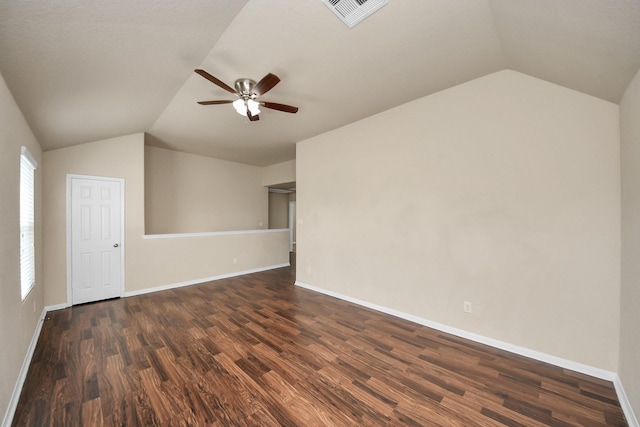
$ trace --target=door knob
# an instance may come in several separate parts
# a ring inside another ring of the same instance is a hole
[[[120,245],[117,243],[112,246],[115,248],[116,248]]]

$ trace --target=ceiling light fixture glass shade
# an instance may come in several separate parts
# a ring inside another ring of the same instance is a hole
[[[246,100],[242,99],[238,99],[232,103],[233,106],[238,113],[239,114],[245,116],[247,115],[247,109],[250,111],[252,116],[256,116],[260,114],[259,103],[251,99]]]

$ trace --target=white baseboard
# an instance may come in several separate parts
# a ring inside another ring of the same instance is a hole
[[[636,417],[625,391],[620,377],[617,375],[613,382],[619,401],[626,418],[629,427],[640,427],[640,423]]]
[[[297,281],[294,285],[346,301],[428,327],[463,338],[547,363],[566,369],[582,373],[597,378],[611,381],[614,386],[623,411],[630,427],[640,427],[623,388],[621,381],[617,373],[576,362],[490,338],[446,325],[435,322],[372,303]]]
[[[47,312],[67,308],[68,304],[58,304],[44,307],[41,314],[26,354],[7,409],[2,423],[2,427],[10,427],[28,371],[41,331]],[[290,263],[284,263],[275,265],[221,275],[179,283],[166,285],[142,290],[129,292],[125,293],[125,297],[138,295],[170,289],[227,278],[279,268],[285,267],[289,267]]]
[[[19,401],[20,396],[31,362],[41,331],[43,322],[47,311],[46,306],[41,313],[28,348],[21,368],[8,405],[2,424],[3,427],[10,427]]]
[[[260,272],[278,268],[289,267],[291,263],[282,263],[284,264],[279,264],[262,267],[254,269],[246,270],[214,276],[187,281],[159,286],[135,291],[126,292],[121,297],[128,297],[146,294],[160,291],[173,289],[222,279],[248,274]],[[54,311],[70,307],[65,303],[52,305],[45,307],[44,311]]]
[[[52,305],[48,306],[45,306],[44,311],[47,312],[51,311],[55,311],[63,309],[70,307],[68,304],[64,303],[60,304]]]
[[[278,268],[289,267],[291,263],[284,263],[264,267],[225,274],[176,283],[159,286],[135,291],[125,292],[124,297],[136,296],[160,291],[167,290],[213,281],[254,273],[265,271]]]
[[[476,342],[487,345],[557,366],[609,381],[614,381],[617,375],[616,373],[587,365],[550,355],[530,349],[487,337],[409,314],[337,293],[296,281],[296,285],[307,289],[321,293],[400,318],[450,334]]]
[[[296,281],[294,285],[343,300],[447,333],[476,342],[487,345],[557,366],[609,381],[613,383],[623,412],[630,427],[640,427],[639,423],[629,401],[620,378],[617,373],[586,365],[504,342],[428,320],[334,292]],[[67,308],[66,303],[44,307],[31,340],[2,423],[2,427],[10,427],[28,371],[42,328],[43,323],[47,312]],[[253,273],[291,266],[287,263],[227,274],[157,287],[126,293],[125,296],[133,296],[181,287]]]

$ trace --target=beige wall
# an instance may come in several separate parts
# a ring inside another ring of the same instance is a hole
[[[298,232],[297,281],[477,334],[572,361],[615,372],[618,367],[620,284],[620,244],[619,111],[616,105],[515,72],[506,70],[437,93],[297,144]],[[463,301],[472,302],[472,314],[463,313]]]
[[[622,287],[620,292],[620,274],[618,112],[617,106],[507,70],[436,94],[298,144],[299,232],[298,277],[299,281],[507,342],[612,371],[618,371],[635,412],[640,414],[640,340],[637,333],[640,269],[639,199],[640,137],[640,76],[628,89],[620,109],[622,149]],[[144,238],[144,135],[138,134],[43,153],[0,76],[0,337],[0,411],[4,414],[43,306],[66,303],[66,173],[124,177],[126,211],[125,264],[127,292],[286,263],[288,243],[286,231],[156,239]],[[36,173],[36,286],[24,303],[20,302],[18,212],[19,146],[26,145],[41,165]],[[290,162],[262,172],[262,186],[290,181]],[[462,314],[462,300],[473,302],[473,314]]]
[[[43,306],[43,290],[44,278],[42,266],[42,152],[40,147],[0,74],[0,424],[7,415],[7,409],[30,343],[36,329]],[[21,299],[20,265],[19,198],[20,164],[21,146],[26,146],[38,162],[39,166],[35,173],[35,233],[36,284],[23,303]]]
[[[287,183],[294,182],[296,181],[296,161],[294,160],[289,161],[269,166],[263,168],[262,173],[262,186],[270,186]]]
[[[268,197],[267,190],[262,184],[262,168],[154,147],[146,146],[145,151],[145,225],[147,234],[180,233],[237,230],[252,230],[268,227]]]
[[[289,195],[280,193],[269,193],[269,229],[277,229],[288,228],[288,223]]]
[[[45,273],[47,278],[45,301],[48,306],[67,303],[66,249],[66,184],[67,174],[73,174],[121,178],[125,179],[125,264],[126,282],[128,286],[130,276],[135,270],[136,257],[140,257],[140,245],[144,230],[144,165],[143,134],[135,134],[126,136],[44,152],[45,169],[44,174],[44,208],[47,213],[44,222]]]
[[[243,233],[197,236],[187,236],[171,238],[145,238],[143,242],[135,272],[128,276],[127,292],[139,292],[145,289],[196,281],[278,266],[289,265],[288,231],[270,230],[265,229]]]
[[[635,414],[640,415],[640,311],[639,307],[640,303],[640,71],[626,91],[620,106],[621,122],[622,199],[622,275],[621,298],[621,336],[619,373],[624,387]]]
[[[125,292],[129,293],[212,277],[288,263],[288,236],[286,232],[271,233],[265,231],[253,233],[222,235],[186,236],[163,239],[148,239],[144,235],[144,134],[136,134],[50,151],[44,153],[45,170],[44,179],[44,208],[47,213],[44,225],[45,274],[47,278],[45,301],[47,305],[65,304],[67,300],[66,273],[66,174],[75,174],[123,178],[125,182]]]

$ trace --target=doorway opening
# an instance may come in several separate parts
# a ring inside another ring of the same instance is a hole
[[[296,193],[295,182],[290,182],[269,187],[269,229],[289,229],[289,252],[295,252],[296,246]]]

